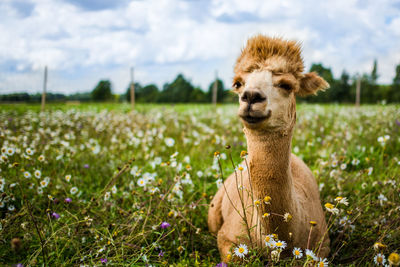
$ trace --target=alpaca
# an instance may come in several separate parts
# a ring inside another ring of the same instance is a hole
[[[222,261],[229,261],[232,247],[244,243],[252,247],[260,247],[265,246],[264,238],[270,234],[276,234],[279,239],[287,242],[287,247],[283,253],[290,252],[293,247],[314,249],[320,257],[328,256],[330,249],[325,217],[320,201],[318,187],[313,174],[303,161],[291,153],[291,141],[296,118],[296,96],[306,96],[328,88],[329,84],[314,72],[303,74],[304,68],[300,45],[296,42],[259,35],[249,39],[237,60],[234,68],[233,91],[238,94],[240,107],[238,114],[244,126],[244,131],[247,141],[247,162],[242,162],[242,166],[248,165],[248,171],[237,171],[229,176],[211,201],[208,216],[209,231],[216,235]]]

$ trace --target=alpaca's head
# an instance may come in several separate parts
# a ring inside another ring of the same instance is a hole
[[[304,74],[304,65],[301,56],[301,47],[297,42],[291,41],[286,41],[279,38],[271,38],[260,35],[248,40],[247,44],[238,58],[234,69],[235,75],[233,82],[233,90],[238,94],[240,106],[238,113],[246,127],[252,129],[262,131],[286,131],[292,128],[295,122],[296,114],[296,95],[304,96],[314,94],[319,90],[323,90],[329,87],[329,84],[315,73],[310,73]]]

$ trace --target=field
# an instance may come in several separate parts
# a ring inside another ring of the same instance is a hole
[[[236,105],[222,105],[215,108],[208,105],[138,105],[136,112],[129,112],[130,106],[125,104],[86,104],[77,106],[49,105],[46,112],[40,114],[38,105],[2,105],[0,113],[0,145],[1,149],[0,170],[0,265],[22,265],[75,266],[83,265],[142,266],[146,265],[203,266],[216,266],[220,261],[215,238],[209,234],[207,227],[208,203],[222,180],[235,169],[229,161],[231,155],[235,164],[241,163],[240,152],[247,149],[241,125],[236,115]],[[352,106],[303,104],[298,106],[297,120],[292,147],[293,152],[304,160],[313,171],[319,185],[322,204],[331,203],[338,209],[338,214],[326,212],[331,242],[331,254],[326,261],[333,265],[371,265],[382,260],[389,262],[388,256],[393,252],[400,253],[400,106],[363,106],[358,109]],[[267,265],[270,256],[258,257],[260,251],[250,250],[243,260],[231,264]],[[293,258],[276,260],[275,266],[317,264],[304,255],[299,259]],[[348,199],[348,205],[336,202],[338,196]],[[220,151],[221,168],[213,154]],[[391,254],[391,261],[396,260],[397,254]]]

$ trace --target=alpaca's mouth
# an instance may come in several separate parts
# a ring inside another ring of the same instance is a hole
[[[244,115],[240,116],[243,120],[250,124],[256,124],[261,122],[267,119],[271,116],[271,110],[268,110],[268,111],[267,115],[263,116],[252,116],[249,114]]]
[[[241,118],[248,123],[253,124],[255,124],[263,121],[267,118],[266,116],[260,117],[255,117],[251,116],[247,115],[249,116],[242,116]]]

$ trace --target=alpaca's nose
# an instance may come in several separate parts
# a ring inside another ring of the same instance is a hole
[[[247,102],[250,105],[257,103],[263,102],[266,101],[266,97],[262,95],[259,91],[251,90],[246,90],[241,97],[241,99],[243,102]]]

